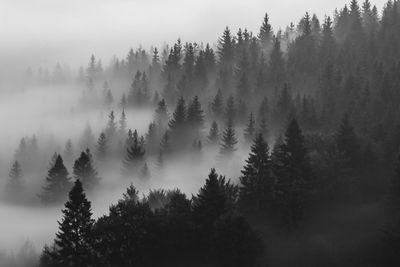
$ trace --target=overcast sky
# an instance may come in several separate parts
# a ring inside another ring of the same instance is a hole
[[[274,29],[283,28],[293,20],[297,22],[306,11],[317,14],[322,19],[325,14],[331,15],[336,7],[342,8],[350,0],[278,0],[126,0],[0,0],[0,62],[8,62],[12,59],[18,65],[54,65],[57,61],[70,63],[74,66],[86,62],[91,52],[107,61],[114,55],[124,56],[130,47],[136,47],[141,44],[147,48],[153,44],[159,46],[165,41],[171,43],[179,37],[184,41],[200,41],[214,43],[221,34],[225,26],[229,25],[235,32],[240,27],[257,32],[265,13],[268,12]],[[381,10],[386,0],[370,0]]]

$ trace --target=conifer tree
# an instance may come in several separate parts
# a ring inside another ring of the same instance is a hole
[[[165,131],[165,132],[161,140],[160,146],[160,150],[161,150],[163,154],[167,154],[167,153],[171,152],[171,144],[169,131]]]
[[[197,131],[201,130],[203,128],[204,124],[204,112],[201,107],[200,101],[199,101],[197,96],[195,96],[190,104],[188,108],[187,115],[187,121],[192,130]]]
[[[305,207],[312,189],[313,179],[309,160],[307,155],[307,151],[304,145],[304,138],[297,122],[294,118],[288,126],[285,135],[284,143],[274,150],[274,155],[273,166],[276,178],[276,195],[279,207],[283,217],[284,222],[290,227],[297,227],[299,222],[302,218]]]
[[[172,139],[174,144],[177,142],[181,143],[183,138],[185,138],[185,136],[187,128],[187,111],[185,101],[182,96],[178,101],[176,108],[173,114],[172,118],[169,122],[169,127],[170,135]]]
[[[232,120],[228,120],[227,125],[224,131],[221,139],[220,150],[220,154],[224,156],[229,156],[233,154],[236,150],[236,146],[238,142],[235,136],[235,131]]]
[[[341,123],[337,132],[335,136],[336,152],[338,157],[339,162],[342,168],[348,168],[352,169],[356,167],[359,155],[359,147],[356,135],[350,121],[349,116],[345,114],[342,119]]]
[[[12,166],[9,173],[9,180],[7,186],[7,193],[11,196],[21,190],[23,174],[22,171],[22,169],[18,161],[16,160],[12,165]]]
[[[46,178],[46,183],[40,196],[42,202],[47,204],[54,203],[58,203],[65,200],[67,196],[68,191],[70,190],[71,186],[69,175],[67,170],[63,163],[63,161],[60,155],[58,155],[54,165],[49,168],[48,174]]]
[[[100,179],[96,170],[94,166],[93,167],[93,162],[91,157],[90,150],[85,151],[87,152],[81,152],[81,153],[80,157],[76,160],[73,167],[73,171],[74,177],[76,180],[80,180],[83,185],[84,188],[89,191],[94,189],[99,183]]]
[[[132,143],[127,147],[126,151],[126,155],[123,161],[123,173],[126,175],[131,175],[134,171],[138,170],[137,165],[143,161],[145,153],[145,151],[143,147],[140,143],[140,142],[137,131],[136,130],[133,132]]]
[[[235,101],[233,96],[231,96],[227,99],[226,104],[225,111],[224,115],[226,120],[231,120],[233,122],[235,120],[236,116],[236,112]]]
[[[211,110],[214,117],[214,119],[218,120],[221,119],[222,116],[224,111],[223,110],[223,99],[221,90],[219,89],[213,100],[211,104]]]
[[[247,142],[249,142],[249,143],[253,141],[256,131],[255,126],[255,122],[254,118],[253,113],[250,113],[247,126],[244,131],[244,136]]]
[[[110,139],[112,139],[117,129],[117,127],[116,125],[114,111],[111,111],[108,117],[110,117],[109,118],[105,132],[105,135]]]
[[[220,136],[219,131],[218,125],[217,122],[213,121],[213,122],[210,129],[209,134],[207,137],[208,141],[208,143],[214,145],[218,144]]]
[[[108,140],[105,134],[103,133],[101,133],[98,139],[97,144],[97,154],[96,154],[99,159],[103,159],[107,156]]]
[[[168,109],[164,99],[163,99],[159,101],[158,104],[156,111],[156,121],[158,125],[159,125],[161,129],[165,129],[167,126],[168,117],[169,117],[168,113]]]
[[[127,126],[126,117],[125,109],[123,109],[121,115],[121,117],[119,121],[119,132],[121,136],[124,136],[126,133]]]
[[[59,230],[56,235],[55,244],[55,251],[51,255],[51,256],[59,266],[95,266],[94,257],[92,229],[94,222],[92,218],[91,203],[86,198],[81,182],[78,179],[69,193],[69,200],[65,203],[65,207],[62,211],[64,216],[59,224]]]
[[[272,27],[269,22],[269,17],[267,13],[266,12],[261,28],[260,26],[260,31],[258,37],[265,52],[267,50],[272,42],[273,35],[272,28]]]
[[[240,179],[241,184],[240,189],[240,201],[242,206],[247,210],[256,210],[260,212],[265,211],[266,206],[271,205],[273,198],[273,187],[274,183],[271,171],[271,163],[268,145],[261,134],[258,134],[251,148],[251,152],[242,171],[242,175]]]

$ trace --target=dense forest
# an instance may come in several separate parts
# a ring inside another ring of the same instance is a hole
[[[107,65],[94,55],[89,56],[89,63],[75,72],[59,64],[52,70],[30,67],[19,81],[21,90],[36,86],[78,88],[79,93],[70,114],[81,117],[92,112],[102,112],[101,127],[93,127],[88,119],[84,129],[73,129],[81,136],[61,137],[34,133],[23,136],[6,166],[9,176],[2,181],[1,202],[11,205],[60,209],[64,203],[53,240],[45,246],[36,261],[23,266],[55,267],[60,266],[333,266],[399,266],[400,259],[400,0],[388,1],[381,12],[368,0],[361,3],[353,1],[323,18],[307,13],[296,23],[292,23],[283,30],[274,30],[266,13],[259,30],[256,34],[244,28],[234,32],[226,26],[216,44],[177,41],[173,44],[160,47],[130,49],[125,58],[114,57]],[[105,197],[110,184],[130,184],[117,202],[109,206],[108,213],[93,215],[91,198]],[[130,119],[147,112],[145,130]],[[172,178],[182,172],[187,186]],[[200,178],[197,171],[200,167],[207,174]],[[18,266],[10,261],[3,266]]]

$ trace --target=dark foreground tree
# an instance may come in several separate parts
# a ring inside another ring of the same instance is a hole
[[[266,212],[266,207],[270,206],[273,199],[273,190],[274,182],[271,170],[271,162],[269,152],[269,148],[267,142],[263,139],[262,134],[259,134],[255,140],[251,148],[251,152],[242,171],[242,175],[240,179],[241,184],[240,189],[240,196],[239,200],[242,207],[245,211],[255,210],[261,213]]]
[[[59,223],[59,230],[56,235],[55,246],[51,249],[44,250],[44,254],[47,255],[47,260],[50,258],[55,267],[74,266],[86,267],[95,266],[95,256],[92,244],[92,229],[94,221],[91,217],[92,215],[90,202],[87,200],[81,183],[78,179],[69,193],[69,199],[65,204],[65,209],[62,210],[63,216],[62,220]]]

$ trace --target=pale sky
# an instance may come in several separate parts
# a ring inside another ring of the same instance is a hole
[[[324,14],[332,15],[334,9],[343,7],[350,0],[306,0],[302,1],[286,0],[179,0],[0,0],[0,63],[14,61],[18,65],[54,65],[57,61],[69,63],[73,66],[86,63],[91,53],[108,62],[112,55],[124,56],[130,47],[136,47],[140,44],[147,48],[151,45],[160,46],[164,41],[171,43],[179,37],[184,41],[215,42],[227,25],[235,31],[240,27],[245,28],[257,33],[264,15],[268,11],[274,29],[283,28],[292,21],[296,23],[306,11],[317,14],[322,21]],[[386,0],[370,0],[381,10]]]

